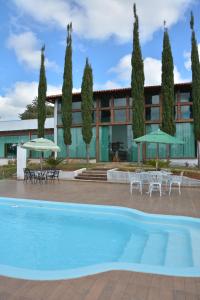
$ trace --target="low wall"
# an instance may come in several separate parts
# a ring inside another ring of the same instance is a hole
[[[74,171],[63,171],[61,170],[59,175],[59,179],[64,180],[68,180],[73,179],[79,174],[86,170],[86,168],[82,168]]]
[[[107,171],[107,180],[108,182],[129,183],[128,172],[122,171],[117,170],[119,169],[112,169]],[[200,187],[200,180],[189,178],[185,176],[183,176],[183,180],[182,185],[185,186],[195,186]]]

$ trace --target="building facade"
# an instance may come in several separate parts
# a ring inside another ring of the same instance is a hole
[[[37,138],[37,119],[32,119],[29,120],[0,121],[0,154],[1,164],[6,163],[8,160],[16,158],[16,149],[18,144],[23,143],[32,139]],[[47,118],[45,122],[45,137],[54,140],[54,118]],[[32,151],[28,151],[28,158],[38,158],[40,154],[37,152]]]
[[[118,89],[98,91],[94,91],[93,124],[93,135],[90,147],[90,157],[99,161],[105,162],[117,160],[122,161],[137,161],[137,144],[133,141],[134,137],[132,130],[132,101],[130,88]],[[175,84],[175,99],[174,116],[176,124],[176,136],[185,141],[184,145],[172,145],[171,150],[170,157],[180,159],[192,159],[196,157],[196,145],[193,130],[193,105],[191,95],[191,83]],[[157,129],[162,124],[162,109],[161,86],[147,86],[145,89],[145,129],[147,133]],[[74,93],[72,105],[72,144],[70,147],[70,158],[85,158],[86,154],[85,145],[82,136],[81,99],[81,93]],[[47,96],[48,101],[54,104],[54,140],[61,148],[60,157],[66,157],[66,148],[63,138],[63,127],[61,115],[61,95]],[[156,154],[154,143],[145,145],[145,151],[144,155],[146,159],[154,159]],[[166,158],[166,145],[160,145],[160,158]]]

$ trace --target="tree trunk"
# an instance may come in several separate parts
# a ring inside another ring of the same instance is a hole
[[[87,163],[89,163],[90,157],[90,152],[89,154],[90,150],[89,152],[90,148],[90,145],[88,144],[86,144],[86,159]]]
[[[66,151],[67,161],[69,161],[69,155],[70,157],[69,153],[70,155],[69,146],[71,145],[66,145]]]
[[[200,140],[198,140],[197,143],[197,156],[198,164],[198,168],[200,168]]]

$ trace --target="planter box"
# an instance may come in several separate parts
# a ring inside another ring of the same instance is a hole
[[[108,182],[129,183],[128,172],[122,171],[118,171],[118,169],[112,169],[107,171],[107,180]],[[182,185],[185,186],[189,186],[193,187],[195,186],[200,187],[200,180],[194,179],[184,176],[183,175],[183,180]]]
[[[62,180],[68,180],[73,179],[79,174],[86,170],[86,168],[82,168],[74,171],[63,171],[61,170],[59,175],[59,179]]]

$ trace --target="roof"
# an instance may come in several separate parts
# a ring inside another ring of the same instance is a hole
[[[28,130],[33,130],[38,128],[37,119],[30,119],[26,120],[16,120],[0,121],[0,132],[4,132],[4,131],[8,132],[9,131]],[[45,129],[50,129],[54,128],[54,118],[47,118],[45,122]]]
[[[125,94],[130,95],[131,91],[131,87],[127,88],[110,89],[104,90],[97,90],[93,92],[95,98],[96,95],[97,96],[105,94]],[[57,99],[62,97],[62,94],[57,94],[53,95],[47,96],[46,100],[51,103],[55,101]],[[145,86],[145,91],[152,90],[158,90],[162,87],[159,85],[148,85],[150,86]],[[192,86],[191,85],[191,82],[183,82],[185,83],[181,83],[175,84],[175,88],[188,87]],[[81,92],[77,92],[73,93],[73,100],[80,99],[81,97]]]

